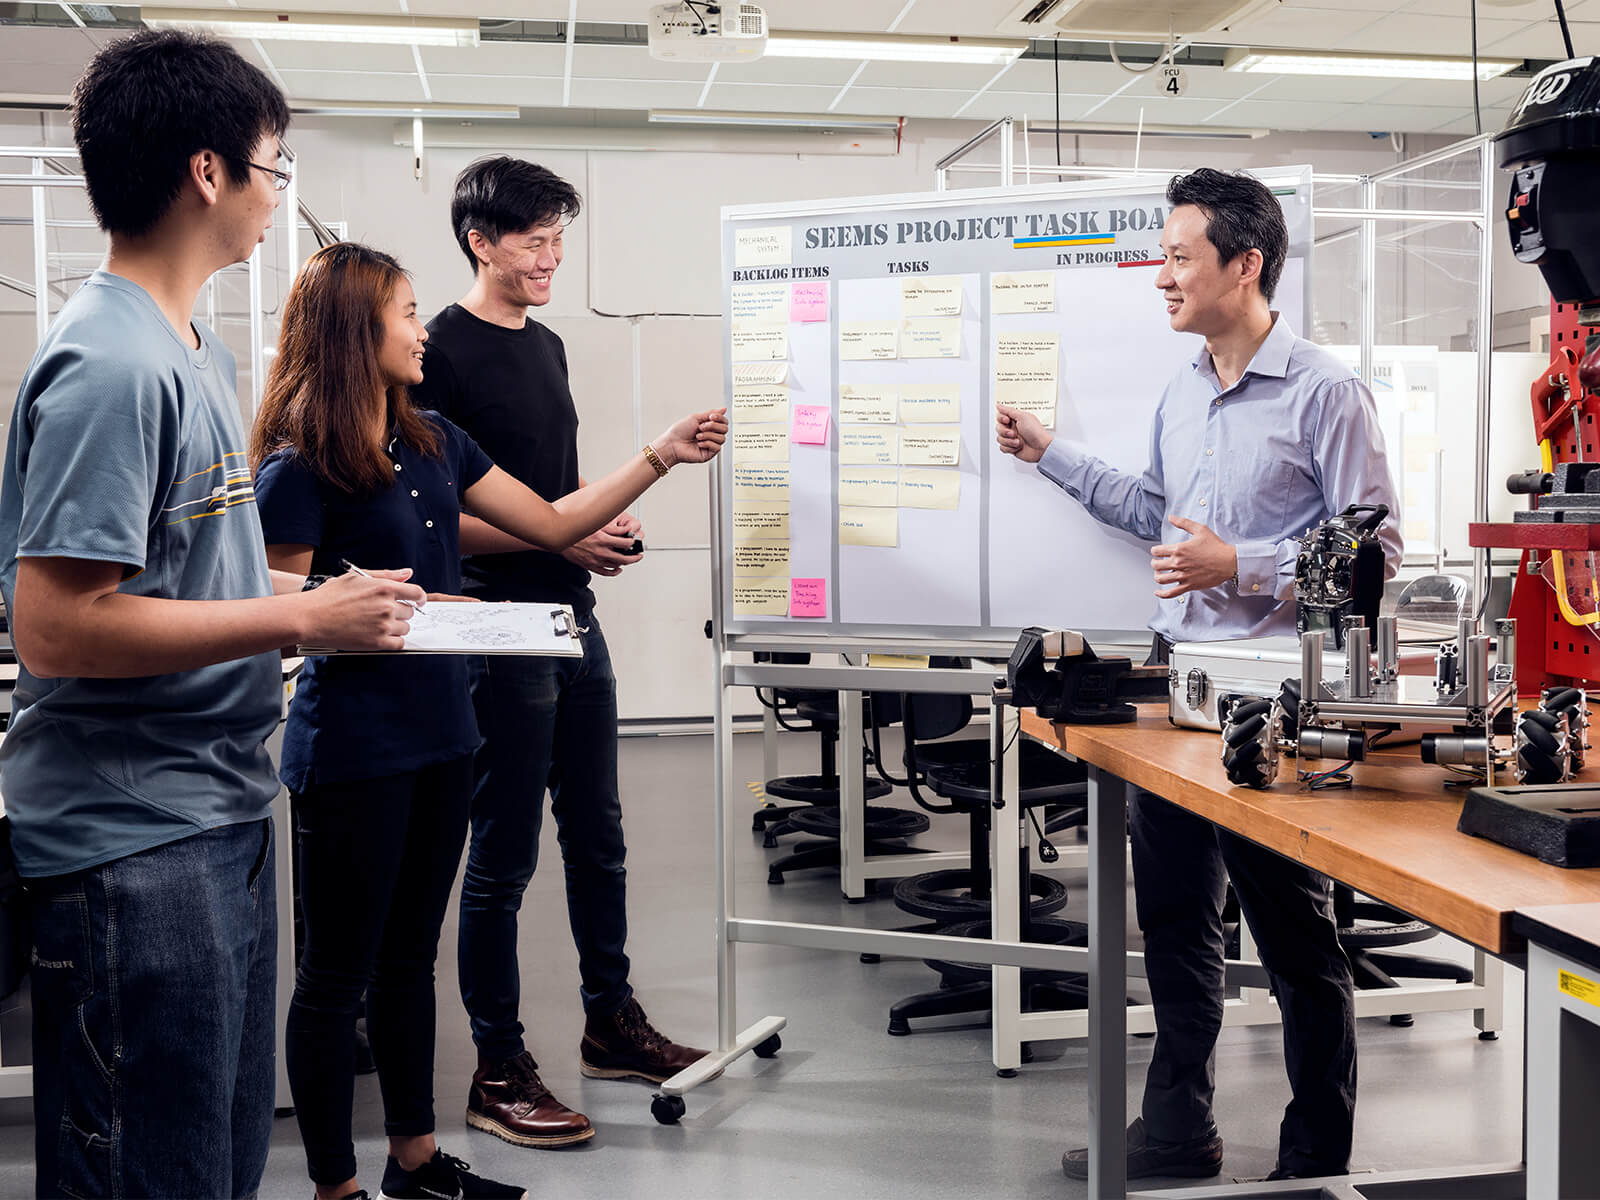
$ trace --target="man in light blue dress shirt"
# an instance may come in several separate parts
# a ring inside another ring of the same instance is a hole
[[[1281,209],[1268,189],[1252,177],[1203,169],[1173,179],[1166,194],[1172,208],[1163,232],[1164,264],[1157,277],[1173,329],[1206,338],[1196,358],[1167,384],[1155,416],[1148,468],[1140,475],[1117,471],[1045,429],[1032,415],[998,406],[997,435],[1002,450],[1030,462],[1099,520],[1150,541],[1156,598],[1152,660],[1161,662],[1173,641],[1234,639],[1294,632],[1293,579],[1299,534],[1354,503],[1387,504],[1391,515],[1379,530],[1391,576],[1402,559],[1397,502],[1372,397],[1363,382],[1334,356],[1297,335],[1270,306],[1286,255],[1287,235]],[[1276,1179],[1338,1174],[1348,1171],[1356,1082],[1353,989],[1348,962],[1338,944],[1328,879],[1141,790],[1131,801],[1130,822],[1139,924],[1143,932],[1158,1032],[1140,1114],[1128,1131],[1128,1176],[1213,1176],[1220,1172],[1224,1147],[1213,1118],[1214,1048],[1224,1014],[1224,887],[1231,880],[1282,1010],[1286,1064],[1293,1094],[1281,1125]],[[1062,1159],[1069,1177],[1088,1178],[1088,1151],[1071,1150]]]

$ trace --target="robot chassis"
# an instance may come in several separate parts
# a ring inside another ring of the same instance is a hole
[[[1510,769],[1520,784],[1563,783],[1583,766],[1587,747],[1588,698],[1578,687],[1548,687],[1537,708],[1516,713],[1516,621],[1495,621],[1495,638],[1479,634],[1474,619],[1462,619],[1456,640],[1440,645],[1434,677],[1400,675],[1397,621],[1393,616],[1379,617],[1376,670],[1364,617],[1348,616],[1343,624],[1347,666],[1342,679],[1326,680],[1323,673],[1324,630],[1301,634],[1301,677],[1284,681],[1276,697],[1237,696],[1228,707],[1222,726],[1222,757],[1230,783],[1261,790],[1277,780],[1282,754],[1294,754],[1300,761],[1333,760],[1346,766],[1365,761],[1367,750],[1381,734],[1421,726],[1421,759],[1493,787],[1497,769]],[[1490,667],[1490,641],[1496,642],[1496,665]]]

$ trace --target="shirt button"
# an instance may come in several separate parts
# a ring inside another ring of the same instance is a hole
[[[394,471],[399,472],[403,469],[399,463],[394,464]]]
[[[1206,456],[1213,456],[1214,452],[1212,448],[1207,448],[1205,451]]]
[[[1222,404],[1222,397],[1217,397],[1214,401],[1214,405],[1219,406]]]
[[[1259,592],[1260,588],[1260,584],[1252,584],[1251,588],[1252,592]]]
[[[1204,498],[1200,498],[1198,502],[1200,507],[1207,507],[1207,500]]]
[[[411,492],[411,496],[415,498],[419,496],[419,492],[414,489]]]
[[[432,528],[434,526],[434,522],[430,519],[425,522],[425,526],[428,528]]]

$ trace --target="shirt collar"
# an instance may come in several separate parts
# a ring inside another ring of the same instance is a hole
[[[1272,310],[1273,324],[1266,338],[1256,352],[1241,378],[1251,375],[1285,378],[1296,336],[1283,314]],[[1203,344],[1192,362],[1193,368],[1202,376],[1213,380],[1217,378],[1210,351]]]

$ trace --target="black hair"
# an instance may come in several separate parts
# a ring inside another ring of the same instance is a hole
[[[493,156],[474,161],[456,177],[451,208],[451,223],[459,246],[476,273],[479,264],[469,242],[469,232],[475,229],[493,245],[504,235],[575,218],[580,210],[580,197],[572,185],[540,165],[507,156]]]
[[[1172,177],[1165,194],[1170,206],[1193,205],[1207,217],[1206,235],[1225,265],[1251,249],[1258,249],[1263,259],[1258,281],[1260,289],[1267,302],[1273,300],[1286,257],[1288,239],[1285,219],[1277,199],[1261,181],[1245,173],[1229,173],[1210,168],[1200,168],[1188,174]]]
[[[179,195],[192,155],[209,149],[221,157],[230,184],[241,188],[251,172],[246,165],[263,137],[283,134],[291,121],[287,101],[270,79],[221,40],[180,30],[145,30],[107,44],[96,54],[75,86],[71,104],[72,125],[93,212],[105,232],[135,237],[149,232],[166,214]]]

